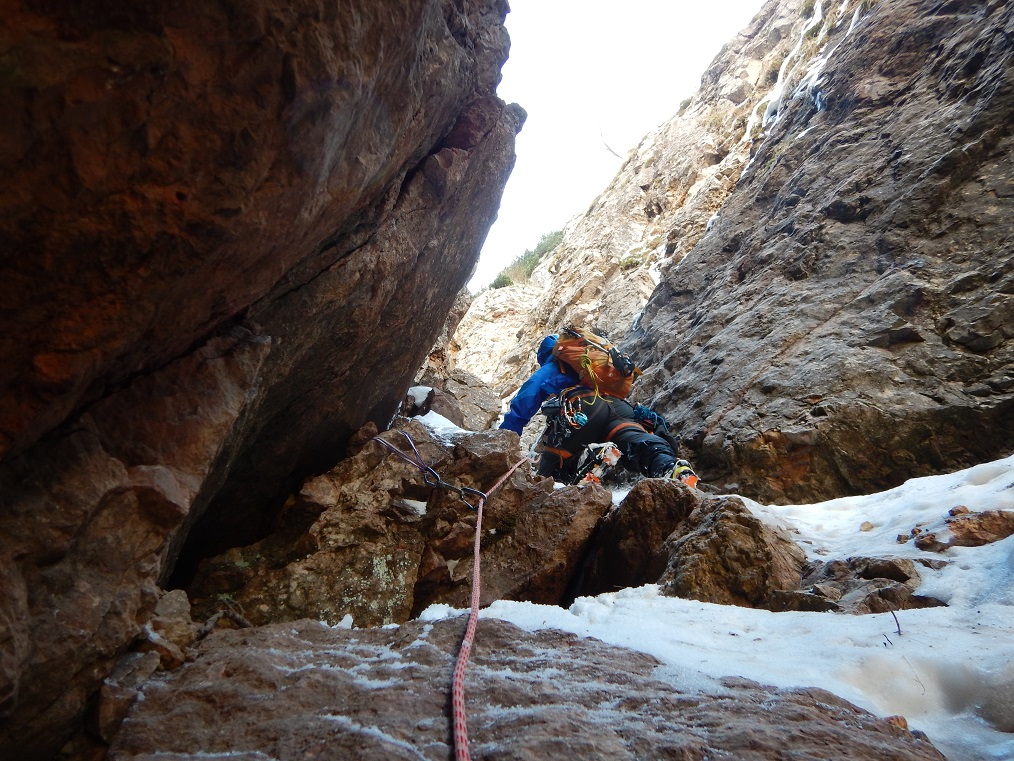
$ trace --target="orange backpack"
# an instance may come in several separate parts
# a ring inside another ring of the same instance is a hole
[[[630,393],[634,380],[642,373],[631,360],[605,338],[583,329],[567,326],[560,333],[553,350],[554,357],[572,368],[579,374],[580,384],[593,389],[597,395],[611,396],[623,399]]]

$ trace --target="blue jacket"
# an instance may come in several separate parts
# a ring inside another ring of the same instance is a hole
[[[552,359],[552,351],[557,339],[556,334],[544,338],[539,347],[537,357],[541,367],[525,381],[512,400],[500,428],[514,431],[520,435],[524,427],[539,410],[545,400],[565,389],[579,384],[578,374],[569,367]]]

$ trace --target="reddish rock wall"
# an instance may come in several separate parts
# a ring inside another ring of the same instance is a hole
[[[257,537],[280,494],[339,459],[350,434],[366,422],[388,423],[473,267],[513,162],[513,142],[524,112],[497,99],[495,89],[508,46],[504,0],[389,2],[68,3],[6,2],[0,20],[3,120],[0,130],[0,421],[0,495],[0,622],[0,757],[45,758],[61,746],[99,682],[151,614],[155,583],[166,578],[189,535],[192,555]]]

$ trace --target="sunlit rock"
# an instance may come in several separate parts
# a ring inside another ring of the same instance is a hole
[[[738,498],[712,498],[706,499],[664,543],[669,563],[659,581],[662,593],[710,602],[755,607],[766,607],[774,591],[799,588],[806,554],[782,530],[770,527],[751,514]]]

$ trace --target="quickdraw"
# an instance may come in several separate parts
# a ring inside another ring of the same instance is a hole
[[[486,493],[469,487],[460,487],[444,481],[434,469],[425,462],[418,451],[410,435],[404,431],[400,431],[404,436],[412,450],[411,454],[400,449],[378,436],[372,439],[403,459],[419,468],[423,472],[424,482],[429,486],[456,493],[462,501],[474,511],[489,498]],[[475,502],[470,501],[469,497],[475,498]]]
[[[579,395],[567,394],[572,389],[565,389],[561,394],[560,416],[573,428],[580,428],[587,424],[588,420],[588,416],[583,412],[581,399]]]

